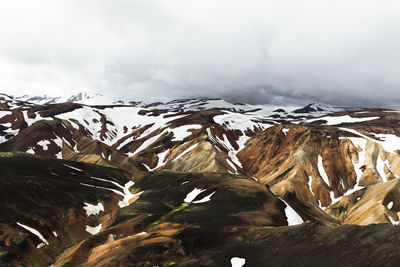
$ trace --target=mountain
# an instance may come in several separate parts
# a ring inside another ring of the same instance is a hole
[[[64,103],[68,102],[69,103],[76,103],[90,105],[106,105],[121,104],[125,104],[125,101],[120,100],[98,93],[92,93],[85,92],[67,96],[51,96],[45,95],[33,96],[29,95],[17,96],[9,96],[14,100],[23,102],[27,102],[39,105],[43,105]],[[129,105],[136,104],[140,104],[140,102],[127,102],[126,104]]]
[[[243,113],[246,112],[253,112],[261,110],[263,115],[265,112],[271,113],[274,108],[279,110],[279,107],[271,105],[252,105],[241,103],[232,103],[228,102],[223,99],[208,98],[204,99],[177,99],[165,103],[161,102],[147,103],[147,104],[140,101],[119,99],[113,96],[96,93],[83,92],[67,96],[58,96],[38,95],[34,96],[30,95],[14,96],[9,96],[4,94],[0,94],[2,97],[19,102],[23,102],[38,105],[42,105],[68,103],[75,103],[94,106],[111,105],[118,105],[142,107],[148,109],[157,109],[175,111],[197,111],[216,108],[229,110]],[[288,107],[291,111],[287,112],[296,114],[300,113],[323,112],[327,113],[344,109],[343,107],[330,107],[324,104],[319,104],[313,103],[303,107],[296,106],[292,107]],[[280,109],[282,111],[287,114],[286,110]]]
[[[397,235],[400,211],[400,186],[400,112],[391,109],[336,107],[313,103],[302,107],[235,104],[221,99],[186,99],[154,104],[115,102],[106,105],[82,94],[63,103],[61,98],[49,103],[40,98],[0,96],[0,153],[2,200],[0,204],[6,216],[0,216],[0,262],[30,266],[130,266],[229,266],[230,262],[245,262],[245,266],[262,266],[268,263],[278,266],[336,265],[339,257],[343,266],[372,264],[386,266],[399,260]],[[361,253],[365,256],[353,259]]]

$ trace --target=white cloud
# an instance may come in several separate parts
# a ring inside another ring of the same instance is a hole
[[[92,0],[82,1],[75,0],[55,1],[5,0],[0,3],[0,91],[17,94],[30,93],[67,94],[78,91],[87,91],[113,93],[134,99],[151,101],[193,96],[226,97],[237,101],[268,102],[296,101],[300,98],[342,104],[375,105],[395,105],[399,98],[396,93],[400,84],[400,16],[400,3],[396,1],[234,1],[206,1],[177,0],[165,1]]]

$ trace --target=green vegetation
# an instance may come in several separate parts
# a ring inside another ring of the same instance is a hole
[[[242,217],[241,213],[255,211],[261,208],[267,203],[275,200],[274,196],[266,189],[248,177],[236,175],[212,173],[183,173],[172,171],[162,171],[152,173],[138,180],[133,188],[133,192],[144,191],[138,200],[126,207],[119,209],[112,226],[116,226],[139,216],[147,216],[138,220],[137,231],[145,231],[151,233],[144,238],[151,242],[132,244],[124,250],[123,255],[116,255],[117,258],[134,259],[135,266],[173,266],[178,264],[183,250],[197,256],[200,262],[220,263],[218,259],[213,258],[211,253],[199,255],[204,251],[224,245],[233,235],[228,229],[247,226],[247,222]],[[85,186],[80,183],[103,187],[112,188],[113,184],[91,178],[92,176],[115,181],[121,184],[126,183],[132,175],[120,170],[101,166],[33,156],[22,153],[0,153],[0,166],[7,170],[0,177],[0,207],[6,212],[7,216],[0,214],[0,222],[5,222],[11,225],[17,220],[46,234],[56,229],[60,236],[60,244],[52,244],[40,250],[55,259],[65,248],[77,243],[68,232],[63,232],[71,214],[83,214],[83,202],[96,203],[100,200],[109,200],[111,191]],[[184,198],[195,188],[207,189],[196,197],[200,199],[215,191],[210,201],[203,203],[185,203]],[[97,246],[106,242],[107,234],[102,232],[88,238],[83,247],[89,254]],[[171,236],[159,233],[153,229],[163,223],[179,225],[179,231],[170,231],[167,224],[165,232],[172,232]],[[19,248],[27,238],[32,238],[31,234],[27,233],[17,228],[21,234],[14,236],[15,242]],[[259,215],[268,217],[273,225],[285,222],[276,212],[272,214]],[[70,262],[64,266],[77,266],[85,262]],[[30,258],[29,265],[37,264],[34,258]],[[236,242],[231,241],[229,245],[236,246]],[[11,204],[6,198],[14,199]],[[19,168],[23,163],[24,169]],[[11,197],[9,192],[13,192]]]
[[[182,210],[190,205],[190,203],[183,203],[178,207],[174,209],[168,213],[164,215],[158,220],[150,224],[145,230],[146,231],[151,228],[157,225],[161,222],[166,220],[169,216],[173,215],[173,214]]]
[[[0,248],[0,259],[2,259],[6,257],[9,253],[8,252],[5,248],[1,247]]]
[[[278,265],[289,266],[296,262],[301,262],[311,266],[337,264],[337,255],[341,255],[341,264],[345,266],[353,264],[370,263],[376,266],[381,266],[385,263],[397,264],[396,255],[400,253],[397,245],[400,238],[400,227],[392,227],[387,225],[327,227],[314,223],[307,223],[292,227],[278,227],[285,225],[284,204],[276,199],[266,188],[247,177],[227,174],[209,173],[182,173],[171,171],[160,171],[148,175],[137,181],[133,189],[144,192],[137,201],[126,207],[118,210],[113,227],[139,216],[146,215],[145,219],[140,219],[135,226],[136,231],[145,231],[150,234],[128,243],[121,254],[113,256],[113,262],[134,266],[174,266],[184,262],[188,266],[228,266],[232,257],[244,257],[248,266],[262,266],[266,262],[273,266]],[[109,187],[113,184],[92,179],[91,176],[117,180],[120,184],[128,181],[130,174],[119,170],[90,164],[75,163],[15,153],[0,153],[0,165],[5,171],[0,177],[0,208],[8,215],[0,214],[0,221],[14,227],[15,233],[11,240],[13,250],[0,246],[0,260],[15,254],[27,244],[27,238],[32,238],[31,234],[27,233],[15,225],[16,219],[45,233],[49,233],[56,229],[63,241],[44,247],[39,251],[53,258],[57,257],[66,247],[76,243],[64,229],[68,217],[72,214],[82,211],[82,202],[95,203],[100,200],[106,200],[109,196],[109,191],[82,186],[81,182],[100,186]],[[107,233],[101,232],[86,239],[82,248],[88,253],[94,253],[93,248],[107,242]],[[185,203],[184,198],[195,188],[207,189],[196,197],[200,199],[215,191],[210,201],[203,203]],[[38,266],[43,259],[38,255],[28,255],[20,265]],[[354,244],[366,251],[356,262],[351,253],[342,253],[354,249]],[[83,259],[79,262],[67,262],[64,266],[86,266]],[[79,168],[82,172],[74,170],[63,164]],[[18,168],[24,161],[26,168]],[[59,176],[53,176],[51,172],[57,172]],[[375,246],[377,239],[381,247]],[[306,213],[308,207],[303,207]]]
[[[162,267],[166,267],[175,265],[178,263],[174,261],[167,261],[162,263]]]
[[[60,248],[56,246],[52,245],[47,245],[49,246],[45,246],[44,248],[47,252],[47,253],[53,257],[55,257],[59,256],[62,252]]]
[[[26,259],[27,264],[29,264],[33,266],[34,267],[40,267],[40,263],[39,262],[36,258],[37,257],[32,256],[28,256]]]
[[[105,241],[107,237],[104,233],[100,233],[96,234],[90,237],[86,240],[86,244],[90,246],[91,245],[99,244],[100,243]]]
[[[13,245],[16,245],[17,246],[23,243],[28,234],[22,232],[18,232],[18,234],[17,235],[13,237],[12,241]]]
[[[147,267],[152,266],[151,262],[149,261],[142,261],[144,262],[140,262],[136,265],[139,267]],[[132,265],[133,267],[133,264]]]

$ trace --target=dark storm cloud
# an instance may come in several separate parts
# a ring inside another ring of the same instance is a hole
[[[16,94],[27,93],[68,94],[79,91],[101,92],[144,101],[164,101],[176,98],[201,97],[221,97],[237,102],[284,104],[317,101],[336,105],[400,107],[400,15],[400,4],[396,1],[198,1],[185,0],[157,1],[152,0],[140,1],[117,0],[91,1],[36,1],[6,0],[0,2],[0,86],[4,92]]]

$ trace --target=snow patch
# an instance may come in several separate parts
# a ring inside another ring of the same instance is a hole
[[[88,218],[91,215],[96,215],[100,213],[100,211],[103,211],[104,213],[104,208],[103,204],[99,202],[97,205],[93,205],[85,202],[84,204],[87,206],[83,207],[86,211],[86,214]]]
[[[309,190],[312,195],[312,196],[316,197],[312,190],[312,176],[308,176],[309,180],[308,178],[308,184]],[[319,200],[316,198],[319,206],[322,210],[322,207]]]
[[[12,124],[10,123],[0,123],[1,125],[8,128],[12,127]]]
[[[231,257],[231,266],[234,267],[241,267],[245,264],[246,260],[247,259],[237,257],[233,257],[232,259]]]
[[[144,235],[148,233],[146,232],[141,232],[134,235],[135,236]]]
[[[375,139],[375,142],[379,143],[386,151],[391,152],[393,153],[395,150],[399,150],[400,148],[400,137],[397,136],[392,134],[373,134],[377,137],[383,140],[381,141],[376,141]]]
[[[354,188],[346,192],[346,195],[350,194],[358,190],[364,188],[358,185],[363,172],[360,168],[364,165],[365,157],[365,148],[367,140],[360,138],[348,137],[355,147],[359,147],[363,150],[362,151],[358,153],[358,163],[353,162],[354,169],[356,173],[357,177],[357,180],[355,185]]]
[[[287,132],[291,129],[285,128],[283,128],[282,131],[286,136]]]
[[[78,168],[67,164],[62,164],[65,166],[77,171],[82,172],[84,172],[82,170]]]
[[[74,121],[70,120],[69,121],[72,127],[76,129],[77,130],[79,130],[79,124]]]
[[[321,160],[323,160],[321,155],[318,155],[318,170],[320,174],[320,175],[324,181],[328,186],[330,186],[329,179],[325,171],[323,165],[323,161]]]
[[[7,115],[11,115],[12,113],[12,111],[6,111],[2,110],[1,112],[0,110],[0,118],[2,118]]]
[[[123,186],[118,183],[117,182],[101,178],[96,177],[92,177],[90,178],[94,179],[111,183],[122,189],[122,192],[118,190],[99,186],[89,185],[91,184],[80,183],[81,185],[98,188],[108,190],[120,195],[123,197],[123,200],[120,200],[118,204],[120,208],[122,208],[128,206],[131,199],[137,196],[140,196],[144,191],[139,192],[135,194],[132,194],[129,189],[129,188],[135,184],[132,180],[128,182]]]
[[[144,150],[150,145],[154,142],[165,133],[164,131],[156,135],[145,140],[138,149],[135,150],[134,153],[128,153],[129,156],[131,156],[135,155]]]
[[[149,170],[151,170],[151,171],[156,169],[164,165],[166,160],[166,156],[170,150],[168,149],[164,151],[158,154],[157,153],[158,161],[158,162],[155,168]]]
[[[323,166],[323,159],[321,155],[318,155],[318,170],[320,174],[320,175],[324,181],[329,187],[330,185],[328,175],[327,175],[325,170]],[[329,191],[330,197],[332,201],[332,203],[336,202],[341,199],[340,198],[335,198],[334,193],[333,191]],[[341,184],[343,188],[343,183],[341,180]]]
[[[281,198],[278,199],[282,200],[286,205],[285,212],[286,218],[287,216],[287,221],[289,226],[294,225],[302,224],[304,222],[300,215],[285,201]]]
[[[205,189],[200,189],[196,188],[194,189],[189,193],[187,195],[184,200],[184,202],[189,203],[190,203],[201,193],[207,190]]]
[[[5,135],[8,135],[13,137],[17,135],[19,133],[19,129],[13,130],[12,130],[11,127],[8,128],[4,130],[3,129],[3,133],[5,133]],[[10,139],[6,139],[4,136],[0,136],[0,143],[6,142],[8,140]]]
[[[234,163],[241,168],[242,168],[242,164],[237,157],[237,153],[244,147],[244,145],[237,150],[232,146],[229,140],[226,135],[227,134],[223,134],[223,140],[219,139],[216,135],[214,138],[211,134],[211,130],[208,128],[207,127],[207,132],[210,139],[217,143],[218,143],[223,146],[228,150],[228,155],[233,163]],[[236,167],[233,169],[237,170]]]
[[[200,200],[195,201],[191,202],[196,204],[200,203],[204,203],[207,202],[211,200],[211,196],[214,194],[215,194],[216,191],[213,192]]]
[[[108,240],[106,241],[110,242],[114,242],[115,241],[116,235],[114,234],[109,234],[108,236]]]
[[[174,157],[173,161],[177,160],[182,157],[189,152],[195,148],[198,144],[199,143],[197,143],[193,145],[188,148],[180,154],[175,158]]]
[[[29,231],[33,234],[37,236],[41,241],[47,245],[49,245],[49,243],[40,232],[33,228],[25,225],[18,222],[17,221],[17,225],[18,225],[24,228]]]
[[[35,114],[35,118],[33,119],[29,118],[27,114],[28,112],[29,111],[25,110],[23,111],[22,112],[23,116],[26,123],[27,123],[28,127],[35,123],[36,122],[40,120],[41,120],[45,119],[41,117],[39,113],[33,113]]]
[[[89,187],[102,189],[110,191],[120,195],[123,196],[123,195],[124,194],[119,191],[118,190],[105,187],[92,185],[84,183],[80,183],[81,185]]]
[[[52,143],[51,142],[47,140],[42,140],[37,143],[37,144],[43,147],[43,150],[48,150],[48,145]]]
[[[376,169],[378,173],[382,179],[383,182],[386,182],[387,180],[386,174],[385,174],[384,170],[385,166],[389,168],[388,163],[389,165],[388,160],[383,161],[379,155],[377,158]]]
[[[383,139],[383,141],[379,141],[362,134],[357,131],[353,129],[340,127],[339,129],[349,132],[376,143],[382,146],[382,147],[385,151],[393,153],[395,150],[400,149],[400,138],[395,135],[387,134],[373,134],[377,137]]]
[[[132,194],[129,189],[130,187],[134,185],[134,182],[132,181],[130,181],[124,185],[123,190],[124,196],[123,200],[119,201],[118,205],[119,205],[120,209],[121,208],[128,206],[129,206],[130,203],[129,202],[131,199],[137,196],[140,196],[144,191],[139,192],[135,194]]]
[[[235,165],[233,164],[231,160],[227,159],[226,160],[226,161],[235,172],[236,175],[237,173],[237,169]]]
[[[192,134],[193,133],[188,130],[194,130],[203,128],[201,127],[203,126],[196,124],[192,124],[194,125],[184,125],[176,128],[170,129],[168,130],[173,133],[174,137],[173,137],[172,141],[181,141]]]
[[[346,115],[342,116],[328,116],[317,118],[306,120],[303,122],[308,123],[315,121],[322,120],[328,121],[324,124],[329,125],[335,125],[345,123],[354,123],[368,121],[379,119],[381,117],[373,117],[355,118],[349,116],[349,115]]]
[[[102,227],[102,226],[101,222],[98,226],[94,227],[88,226],[87,224],[86,229],[86,231],[93,235],[94,235],[100,232]]]
[[[399,225],[399,221],[394,221],[389,215],[388,217],[392,225]]]

